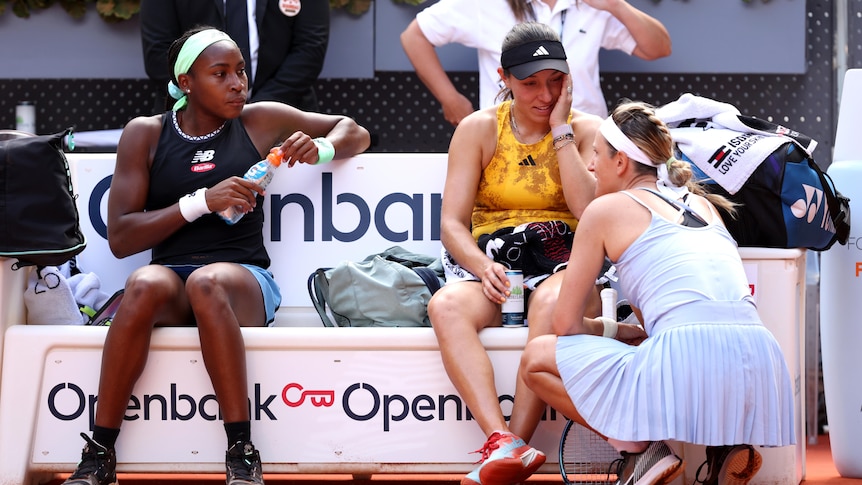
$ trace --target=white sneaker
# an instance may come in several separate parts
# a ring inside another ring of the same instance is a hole
[[[684,469],[684,461],[675,454],[664,441],[655,441],[650,443],[646,450],[640,453],[634,453],[622,452],[622,458],[617,469],[617,480],[616,485],[661,485],[669,483],[677,477]]]

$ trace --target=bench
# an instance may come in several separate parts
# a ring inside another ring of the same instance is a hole
[[[312,269],[346,259],[358,259],[396,243],[415,251],[433,254],[439,247],[439,234],[433,231],[446,155],[411,155],[365,155],[326,167],[302,167],[287,178],[276,177],[268,192],[267,246],[273,258],[273,271],[286,296],[273,328],[242,328],[248,356],[249,395],[253,434],[267,473],[332,473],[362,476],[391,473],[465,473],[472,469],[484,437],[445,374],[432,328],[324,328],[308,303],[304,280]],[[74,469],[83,445],[78,433],[90,431],[98,385],[101,351],[107,329],[96,327],[22,325],[26,320],[22,301],[27,271],[12,272],[9,259],[0,263],[0,485],[28,485]],[[211,387],[201,358],[196,328],[159,328],[154,331],[147,368],[135,388],[118,443],[118,471],[128,473],[224,473],[225,439]],[[764,467],[752,483],[798,484],[804,476],[804,413],[800,327],[803,322],[805,250],[740,250],[763,319],[780,341],[797,384],[798,446],[764,450]],[[134,258],[113,260],[100,233],[99,208],[104,211],[104,186],[112,167],[95,155],[70,157],[88,247],[79,259],[82,270],[96,272],[106,287],[113,288],[142,260]],[[490,328],[480,334],[493,362],[503,410],[510,411],[518,360],[527,336],[526,328]],[[565,419],[549,408],[531,443],[549,456],[541,472],[556,473],[558,441]],[[690,483],[703,455],[702,447],[678,446],[690,465],[679,483]],[[293,204],[315,215],[291,226],[292,240],[274,219],[287,218]],[[381,177],[380,172],[391,174],[406,163],[415,176],[410,181]],[[308,225],[318,230],[309,239]]]
[[[443,371],[433,330],[425,328],[330,328],[318,327],[245,328],[242,332],[247,347],[253,434],[268,473],[343,473],[364,476],[381,473],[467,473],[477,456],[469,454],[485,440]],[[31,483],[36,476],[74,470],[83,442],[77,435],[92,425],[94,397],[98,387],[98,369],[106,328],[15,325],[6,330],[0,409],[0,485]],[[225,441],[214,398],[198,347],[197,330],[192,328],[159,328],[154,332],[149,363],[135,390],[117,447],[120,472],[146,472],[223,473]],[[496,366],[501,399],[511,401],[518,357],[526,337],[526,329],[490,329],[481,334]],[[553,455],[562,425],[562,417],[550,414],[539,430],[533,443]],[[557,469],[552,458],[543,470],[552,473]]]

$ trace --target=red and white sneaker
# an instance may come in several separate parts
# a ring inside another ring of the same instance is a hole
[[[510,433],[493,432],[481,449],[474,451],[482,454],[481,464],[461,480],[461,485],[508,485],[522,482],[538,470],[547,458],[544,453],[526,444],[522,438]]]

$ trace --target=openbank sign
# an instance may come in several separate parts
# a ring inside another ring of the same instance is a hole
[[[473,417],[459,396],[454,394],[432,396],[427,394],[420,394],[409,398],[400,394],[382,394],[373,385],[366,383],[353,383],[341,392],[340,407],[347,417],[356,421],[380,420],[384,432],[390,431],[392,424],[409,418],[424,422],[435,420],[472,421]],[[159,394],[131,395],[124,420],[129,421],[189,421],[196,418],[208,421],[221,420],[215,394],[207,394],[197,399],[189,394],[180,393],[176,383],[171,383],[169,395]],[[265,394],[260,383],[255,383],[253,396],[249,398],[250,414],[255,421],[278,421],[274,410],[283,406],[289,409],[304,408],[329,408],[336,405],[336,390],[306,390],[300,383],[289,383],[277,394]],[[93,428],[97,396],[85,393],[80,386],[70,382],[55,385],[47,395],[47,404],[51,416],[63,421],[73,421],[87,414],[89,429]],[[542,420],[557,420],[556,410],[547,407]],[[498,397],[499,402],[513,402],[513,396],[504,394]],[[57,401],[62,401],[62,407],[67,411],[60,411]],[[371,406],[366,410],[370,398]]]
[[[331,172],[323,172],[321,176],[321,241],[332,241],[351,242],[361,239],[370,230],[372,219],[372,205],[358,194],[348,192],[333,194],[333,176]],[[385,195],[373,206],[373,220],[376,231],[385,239],[392,242],[403,242],[409,239],[416,241],[425,240],[424,231],[426,195],[419,193],[411,195],[396,192]],[[281,213],[289,204],[295,204],[303,210],[303,241],[315,241],[315,203],[304,194],[292,193],[285,195],[273,193],[268,195],[269,206],[266,215],[270,225],[270,235],[273,242],[282,241],[282,222]],[[107,239],[107,229],[100,210],[101,203],[110,187],[112,175],[104,177],[92,190],[88,203],[89,219],[95,231],[103,238]],[[413,217],[411,231],[394,231],[386,223],[386,212],[396,204],[404,204]],[[428,198],[428,215],[430,227],[430,241],[440,241],[440,218],[442,199],[442,193],[429,193]],[[336,228],[333,219],[335,205],[348,205],[353,207],[360,216],[355,228],[348,230],[340,230]],[[412,231],[412,239],[408,233]]]

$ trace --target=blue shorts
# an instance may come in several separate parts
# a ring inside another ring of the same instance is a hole
[[[279,286],[274,280],[272,273],[265,269],[255,265],[247,264],[240,264],[253,274],[258,281],[264,301],[267,325],[269,326],[275,321],[275,313],[281,304],[282,298]],[[204,265],[164,265],[176,273],[185,281],[193,271]]]
[[[266,314],[266,322],[269,327],[275,320],[275,313],[281,304],[282,300],[280,289],[273,277],[272,273],[265,269],[258,266],[246,264],[241,265],[251,271],[257,280],[260,286],[264,301]]]

